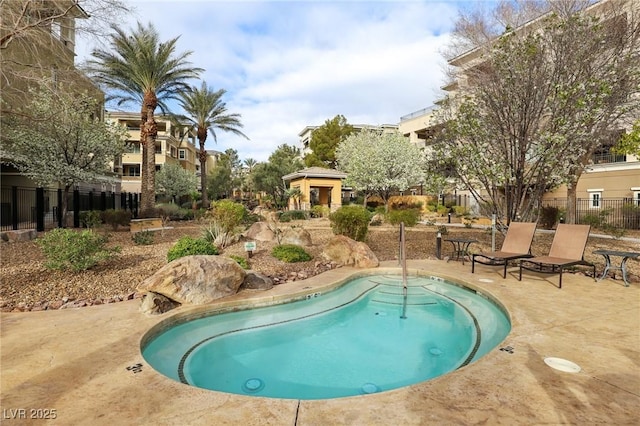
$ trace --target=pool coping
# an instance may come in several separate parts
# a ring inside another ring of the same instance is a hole
[[[186,308],[157,317],[146,317],[138,311],[138,301],[67,310],[1,314],[1,375],[0,387],[5,424],[29,424],[33,419],[14,418],[23,411],[27,417],[30,409],[56,410],[56,424],[300,424],[418,424],[433,423],[456,424],[527,424],[590,423],[635,424],[640,403],[640,290],[637,282],[625,288],[618,279],[599,282],[579,274],[566,274],[562,290],[556,288],[557,277],[528,274],[519,282],[512,270],[504,281],[497,269],[477,266],[475,275],[470,273],[470,265],[433,260],[408,261],[410,271],[418,270],[450,280],[470,284],[500,301],[511,317],[512,331],[502,344],[479,360],[444,376],[405,388],[369,395],[327,400],[304,401],[241,396],[197,389],[166,378],[144,363],[140,351],[140,341],[150,328],[171,316],[185,312]],[[307,294],[303,290],[321,289],[360,271],[353,268],[339,268],[305,280],[277,286],[268,292],[240,294],[219,302],[221,307],[237,306],[243,299],[262,302]],[[578,373],[559,372],[547,366],[543,359],[549,355],[576,362],[583,369]],[[397,262],[384,262],[372,272],[380,274],[386,267],[397,271]]]

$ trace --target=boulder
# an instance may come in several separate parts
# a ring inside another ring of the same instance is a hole
[[[323,257],[330,261],[335,263],[340,266],[353,266],[359,268],[371,268],[379,266],[379,261],[371,249],[365,243],[355,241],[343,235],[336,235],[328,243],[322,253]]]
[[[302,228],[290,228],[285,231],[282,237],[281,244],[291,244],[300,246],[307,247],[312,245],[312,241],[310,233],[306,230]]]
[[[152,292],[148,292],[143,295],[142,300],[140,307],[140,311],[145,314],[150,315],[156,315],[164,313],[178,306],[178,303],[160,294]]]
[[[35,229],[23,229],[21,230],[13,230],[2,232],[1,237],[2,241],[15,242],[19,242],[30,241],[36,239],[37,233]]]
[[[246,289],[267,290],[273,288],[273,281],[272,279],[252,270],[248,270],[245,277],[240,289]]]
[[[153,275],[144,280],[138,288],[138,291],[159,293],[181,304],[192,304],[197,305],[206,304],[220,298],[235,294],[244,280],[246,273],[233,259],[212,255],[197,255],[195,256],[187,256],[174,260],[160,269]]]
[[[254,222],[251,226],[245,233],[245,237],[249,239],[260,241],[272,241],[275,239],[275,235],[266,222]]]

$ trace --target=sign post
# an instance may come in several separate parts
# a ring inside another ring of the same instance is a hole
[[[253,253],[253,251],[255,251],[257,246],[255,241],[244,242],[244,248],[247,253],[248,258],[251,258]]]

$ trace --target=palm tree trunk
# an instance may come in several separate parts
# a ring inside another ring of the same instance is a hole
[[[200,152],[199,150],[200,168],[201,191],[202,193],[202,206],[205,210],[209,208],[209,203],[207,191],[207,171],[206,167],[207,163],[207,155],[205,147],[205,141],[199,138]]]
[[[143,105],[143,111],[146,111],[146,116],[141,129],[141,140],[144,136],[142,160],[143,166],[141,181],[141,208],[140,217],[145,218],[154,216],[155,204],[155,143],[157,135],[157,125],[154,115],[154,111],[157,104],[157,99],[154,92],[145,93]]]
[[[565,223],[571,224],[575,224],[577,219],[577,210],[576,206],[577,202],[577,182],[572,182],[567,185],[567,199],[566,212]]]

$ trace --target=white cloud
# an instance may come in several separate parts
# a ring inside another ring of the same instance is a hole
[[[218,133],[218,144],[208,139],[207,148],[223,151],[229,148],[237,149],[241,159],[252,158],[264,162],[279,144],[297,145],[299,132],[307,125],[318,125],[340,113],[352,124],[397,124],[401,116],[431,105],[443,80],[441,50],[448,41],[448,32],[456,14],[455,4],[449,1],[340,1],[336,2],[308,1],[281,2],[161,1],[131,1],[138,13],[122,24],[123,28],[133,28],[137,19],[143,23],[152,22],[164,40],[180,36],[178,51],[191,50],[193,64],[206,70],[202,77],[211,87],[227,89],[226,103],[229,111],[240,113],[249,141],[231,134]],[[80,43],[78,47],[79,58],[87,58],[90,48]]]

